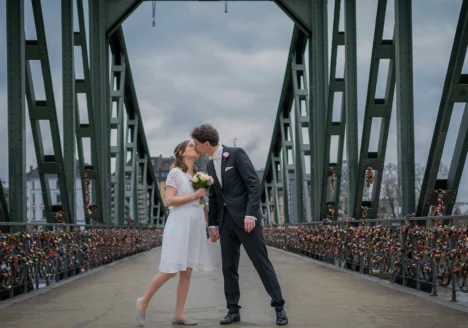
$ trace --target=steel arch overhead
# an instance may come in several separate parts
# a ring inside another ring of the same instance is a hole
[[[414,107],[413,74],[412,9],[412,2],[405,0],[395,0],[395,57],[396,89],[397,139],[399,171],[399,182],[401,190],[401,209],[402,213],[409,214],[414,212],[415,208],[415,173],[414,132]]]
[[[32,0],[32,4],[37,40],[26,40],[26,97],[28,102],[28,106],[39,176],[42,190],[42,197],[46,214],[47,222],[52,223],[57,222],[56,215],[60,210],[63,214],[63,218],[66,223],[71,223],[74,219],[70,209],[66,182],[65,177],[66,173],[64,167],[58,122],[49,60],[41,4],[41,0]],[[45,91],[45,100],[36,100],[30,64],[32,60],[40,61]],[[47,121],[50,127],[53,149],[53,155],[44,155],[43,141],[41,134],[40,121]],[[61,200],[61,204],[52,205],[50,191],[50,187],[46,175],[57,175]]]
[[[287,16],[291,18],[297,27],[298,27],[309,37],[312,33],[312,10],[313,2],[320,1],[324,0],[273,0],[278,6]]]
[[[26,201],[27,194],[26,189],[26,129],[25,84],[26,76],[24,18],[24,0],[7,0],[6,4],[7,60],[8,108],[8,142],[9,186],[10,220],[13,222],[27,222]]]
[[[464,0],[461,9],[448,66],[441,99],[439,110],[429,153],[416,215],[419,216],[424,216],[428,215],[431,205],[435,205],[437,201],[437,193],[436,189],[443,189],[448,191],[444,201],[447,205],[445,214],[450,215],[453,209],[466,159],[468,148],[468,103],[468,74],[462,74],[462,70],[465,60],[468,43],[468,0]],[[449,127],[454,105],[456,103],[465,103],[464,113],[451,162],[448,179],[441,180],[437,180],[437,176]]]
[[[362,206],[368,206],[367,218],[376,218],[378,212],[381,183],[382,183],[382,174],[384,167],[389,131],[395,88],[395,51],[393,39],[387,40],[383,40],[383,33],[384,29],[387,4],[387,0],[379,0],[378,2],[374,33],[373,47],[371,58],[365,111],[360,152],[356,197],[354,201],[355,206],[353,211],[355,219],[360,219],[362,212]],[[385,98],[376,98],[376,94],[379,66],[382,59],[389,59],[389,65],[387,75]],[[375,173],[373,189],[370,202],[362,202],[367,167],[371,167]],[[369,147],[373,121],[374,118],[381,118],[380,133],[377,152],[370,152]]]
[[[95,122],[95,112],[93,107],[90,72],[89,65],[88,50],[86,38],[86,30],[84,16],[83,0],[77,0],[78,31],[74,33],[74,45],[80,48],[83,68],[83,79],[75,79],[75,85],[76,99],[79,94],[85,94],[88,122],[82,123],[80,118],[79,105],[77,99],[75,104],[76,108],[76,137],[78,157],[84,207],[85,222],[89,225],[91,219],[102,221],[101,191],[101,187],[98,157],[96,132],[99,128]],[[83,139],[89,139],[91,163],[85,166],[85,156],[83,146]],[[96,206],[90,206],[91,199]],[[89,194],[87,193],[88,183],[90,187]],[[92,192],[91,189],[91,181],[92,183]]]
[[[335,0],[331,51],[330,74],[330,80],[328,92],[326,131],[326,136],[324,156],[324,163],[322,175],[321,213],[320,211],[321,218],[326,218],[329,206],[336,207],[339,203],[341,184],[342,169],[344,140],[346,124],[345,99],[344,95],[345,87],[343,78],[336,78],[336,70],[338,46],[345,46],[345,35],[346,31],[340,33],[339,28],[341,5],[341,0]],[[341,120],[337,122],[333,122],[334,95],[341,92],[342,93]],[[339,142],[337,152],[337,163],[331,163],[330,155],[331,149],[331,136],[339,136]],[[329,173],[331,169],[334,170],[336,177],[336,184],[330,201],[328,196],[330,191],[332,191],[330,177]],[[339,212],[335,211],[336,215]]]

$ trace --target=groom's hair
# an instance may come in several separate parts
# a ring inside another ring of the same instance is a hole
[[[192,138],[197,140],[201,142],[202,143],[209,142],[211,146],[217,146],[219,142],[219,136],[218,132],[212,125],[208,124],[204,124],[198,127],[197,127],[192,131],[191,136]]]

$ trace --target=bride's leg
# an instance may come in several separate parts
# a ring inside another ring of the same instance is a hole
[[[166,273],[160,272],[153,278],[148,289],[143,297],[141,298],[138,311],[142,313],[144,313],[153,296],[158,290],[161,286],[169,280],[177,275],[177,273]]]
[[[187,271],[179,271],[179,280],[178,284],[177,289],[176,303],[175,316],[180,319],[185,320],[184,311],[185,304],[187,297],[190,285],[191,274],[192,272],[192,268],[187,268]]]

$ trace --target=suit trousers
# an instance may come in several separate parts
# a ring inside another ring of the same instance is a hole
[[[226,208],[224,208],[223,224],[220,231],[220,240],[222,256],[222,268],[224,279],[224,290],[227,303],[227,307],[231,313],[237,313],[241,307],[239,305],[240,294],[238,269],[239,265],[240,250],[241,243],[253,264],[267,292],[271,298],[271,306],[278,310],[282,309],[285,302],[282,297],[281,289],[274,268],[268,257],[268,254],[264,239],[263,229],[259,224],[249,233],[237,225],[229,214]]]

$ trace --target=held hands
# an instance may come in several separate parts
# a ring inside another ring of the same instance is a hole
[[[247,217],[245,217],[244,222],[244,227],[246,232],[250,233],[255,227],[256,222],[255,221],[254,219]]]
[[[209,229],[209,233],[211,241],[211,242],[215,243],[219,238],[219,232],[217,228],[211,228]]]
[[[206,196],[206,189],[202,188],[199,189],[198,188],[194,194],[195,195],[195,199],[197,199],[202,198]]]

